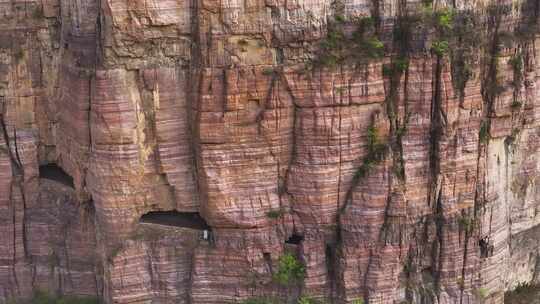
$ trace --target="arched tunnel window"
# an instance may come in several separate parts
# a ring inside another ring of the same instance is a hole
[[[39,166],[39,177],[43,179],[47,179],[56,181],[72,188],[74,188],[74,183],[73,178],[69,175],[61,168],[57,165],[53,163]]]
[[[210,226],[206,222],[197,212],[179,212],[175,210],[170,211],[152,211],[142,215],[139,222],[142,223],[146,223],[163,225],[188,228],[202,230],[211,230]]]

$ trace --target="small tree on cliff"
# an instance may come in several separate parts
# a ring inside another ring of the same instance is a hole
[[[274,274],[273,279],[279,284],[287,286],[293,283],[296,283],[300,281],[304,278],[305,269],[301,262],[293,255],[289,253],[286,253],[279,258],[278,267],[278,271]]]

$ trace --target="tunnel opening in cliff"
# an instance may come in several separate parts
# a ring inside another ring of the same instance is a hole
[[[139,221],[141,223],[145,223],[179,227],[195,229],[200,230],[211,230],[210,226],[206,222],[200,215],[198,212],[179,212],[175,210],[169,211],[152,211],[142,215]]]
[[[69,187],[74,188],[74,182],[72,177],[68,174],[60,167],[56,163],[52,163],[40,166],[39,167],[39,177],[43,179],[53,180]]]
[[[296,234],[294,234],[286,240],[285,243],[290,244],[298,245],[303,240],[303,236]]]

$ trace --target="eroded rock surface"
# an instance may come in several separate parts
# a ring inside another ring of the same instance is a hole
[[[31,296],[37,289],[65,295],[97,296],[107,303],[238,303],[253,297],[275,297],[292,302],[301,295],[323,299],[329,303],[432,303],[445,304],[503,303],[505,292],[525,283],[538,284],[540,257],[540,100],[539,1],[299,0],[295,1],[127,0],[0,0],[0,303]],[[294,252],[306,267],[302,281],[282,287],[274,278],[283,253]],[[357,24],[373,29],[368,40],[354,33]],[[382,49],[382,57],[361,52],[368,47]]]

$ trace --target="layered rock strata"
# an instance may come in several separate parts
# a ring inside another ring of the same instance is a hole
[[[107,303],[239,303],[253,297],[272,297],[293,303],[300,295],[323,299],[329,303],[434,303],[443,304],[504,303],[504,292],[538,279],[540,186],[537,182],[540,127],[540,53],[538,49],[540,3],[535,0],[509,1],[422,1],[368,0],[325,1],[93,0],[0,1],[0,303],[31,297],[38,289],[61,295],[95,296]],[[285,286],[274,279],[284,253],[293,253],[305,267],[303,279]],[[140,222],[142,215],[157,211],[176,211],[180,217],[205,219],[202,227]],[[46,172],[55,165],[61,173]]]

